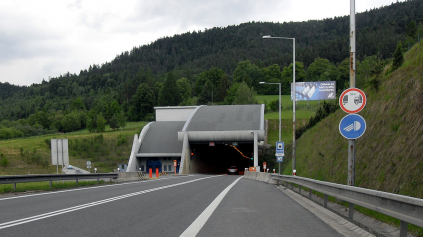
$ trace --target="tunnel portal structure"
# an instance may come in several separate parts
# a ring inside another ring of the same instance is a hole
[[[180,174],[199,173],[225,173],[229,166],[236,166],[240,169],[251,167],[258,167],[258,150],[263,144],[265,134],[264,123],[264,104],[252,105],[183,106],[165,107],[155,107],[156,113],[156,121],[148,123],[142,130],[139,135],[135,134],[131,153],[128,164],[127,172],[147,171],[151,168],[159,168],[159,172],[176,172]],[[177,160],[177,167],[174,167],[174,160]]]

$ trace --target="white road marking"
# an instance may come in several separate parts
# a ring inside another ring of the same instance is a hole
[[[12,221],[3,223],[0,224],[0,230],[10,227],[47,218],[75,211],[82,209],[99,205],[126,198],[135,196],[160,190],[178,186],[210,178],[218,177],[220,176],[210,176],[206,177],[175,184],[169,185],[164,186],[146,190],[132,193],[114,197],[98,201],[93,202],[72,207],[59,210],[38,215]]]
[[[226,195],[230,190],[242,177],[240,177],[231,184],[218,195],[214,200],[197,218],[180,236],[181,237],[192,237],[196,236],[204,225],[215,210]]]
[[[0,198],[0,201],[14,199],[30,197],[37,196],[54,194],[61,193],[77,191],[84,190],[94,189],[99,188],[103,188],[116,186],[125,185],[136,184],[146,182],[150,182],[162,180],[179,178],[183,177],[194,176],[192,175],[188,175],[186,176],[173,177],[147,180],[133,182],[129,182],[116,184],[99,186],[83,188],[74,189],[70,189],[59,191],[50,192],[46,192],[34,194],[25,195],[9,197],[5,198]]]

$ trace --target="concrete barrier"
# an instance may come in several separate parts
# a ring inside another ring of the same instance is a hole
[[[141,180],[139,176],[138,177],[138,172],[118,172],[118,178],[114,181],[118,183],[123,182],[130,182],[137,181]]]
[[[244,177],[248,179],[260,181],[268,183],[274,184],[277,182],[271,178],[271,173],[258,172],[245,171],[244,176]]]

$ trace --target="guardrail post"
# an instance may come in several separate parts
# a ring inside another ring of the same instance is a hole
[[[408,224],[407,222],[401,220],[400,223],[400,237],[405,237],[407,236]]]
[[[49,181],[49,186],[51,189],[52,185],[52,181]]]
[[[327,208],[328,196],[327,194],[324,194],[324,207]]]
[[[291,190],[295,190],[293,188],[293,183],[291,183]]]
[[[353,205],[353,203],[349,203],[349,219],[353,220],[354,203]]]
[[[301,191],[302,187],[303,186],[299,185],[299,193],[301,196]]]
[[[16,190],[16,183],[13,184],[14,190]]]
[[[312,200],[312,191],[314,190],[310,189],[309,190],[309,199]]]
[[[76,179],[76,186],[78,186],[78,179]]]

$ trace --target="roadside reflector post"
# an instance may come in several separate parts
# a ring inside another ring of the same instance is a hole
[[[159,175],[159,170],[160,169],[156,168],[156,176],[158,179]]]
[[[151,180],[152,177],[152,168],[150,168],[149,171],[149,176]]]
[[[275,173],[275,169],[273,169],[273,173]]]
[[[178,160],[174,160],[175,174],[176,175],[177,161]]]
[[[296,170],[294,168],[293,172],[293,176],[296,176]]]

